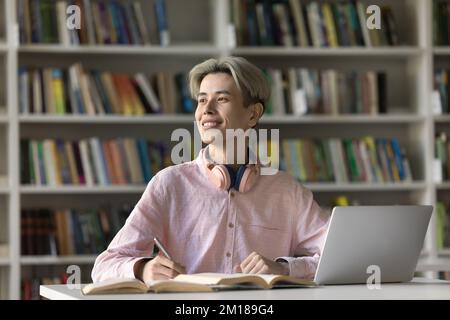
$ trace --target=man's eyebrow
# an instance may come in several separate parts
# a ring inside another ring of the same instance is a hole
[[[229,91],[225,90],[219,90],[214,93],[219,94],[224,94],[231,95],[231,93]],[[202,96],[204,96],[208,94],[204,92],[200,92],[197,95],[197,97]]]

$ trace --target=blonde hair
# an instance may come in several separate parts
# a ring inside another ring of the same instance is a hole
[[[225,73],[231,75],[235,82],[237,87],[243,95],[244,105],[246,107],[254,103],[261,103],[265,110],[265,103],[270,99],[270,87],[267,79],[263,72],[257,67],[242,57],[230,56],[218,59],[209,59],[193,67],[189,74],[189,84],[191,96],[195,100],[200,89],[200,84],[206,75],[214,73]]]

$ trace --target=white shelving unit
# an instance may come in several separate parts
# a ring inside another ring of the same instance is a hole
[[[38,186],[20,186],[19,138],[66,137],[74,138],[91,134],[100,136],[141,135],[151,138],[170,138],[171,131],[178,127],[193,128],[193,117],[188,115],[165,115],[136,117],[108,116],[89,117],[77,115],[57,116],[18,115],[18,101],[17,70],[20,65],[35,64],[39,66],[64,66],[79,61],[87,66],[106,70],[131,72],[160,70],[187,71],[195,64],[208,58],[232,55],[244,56],[261,67],[283,68],[288,66],[350,70],[384,69],[388,75],[388,100],[390,113],[376,116],[358,115],[332,116],[263,116],[262,127],[280,127],[280,138],[293,137],[356,137],[369,134],[375,136],[397,136],[401,144],[407,148],[415,177],[413,182],[368,185],[359,183],[345,184],[313,183],[305,185],[313,191],[320,205],[327,206],[333,196],[344,194],[369,204],[434,204],[440,195],[450,195],[450,183],[434,184],[431,171],[434,154],[434,135],[437,126],[450,128],[450,115],[434,116],[431,112],[431,98],[433,69],[436,64],[447,65],[450,57],[450,48],[432,48],[432,0],[372,0],[369,4],[392,4],[405,45],[398,47],[374,48],[312,48],[252,47],[228,48],[229,0],[191,0],[188,4],[175,0],[166,0],[174,44],[168,47],[150,46],[84,46],[76,47],[53,45],[18,45],[17,22],[14,0],[0,0],[0,34],[0,61],[4,62],[5,80],[0,85],[7,84],[5,102],[7,114],[0,114],[0,139],[7,140],[6,152],[8,185],[0,187],[0,203],[6,198],[6,209],[9,229],[10,258],[0,258],[0,271],[6,269],[10,276],[9,298],[20,299],[20,286],[22,270],[31,267],[62,266],[70,264],[92,264],[95,256],[79,256],[57,257],[20,255],[20,209],[38,204],[95,202],[97,198],[112,199],[118,196],[137,201],[146,186],[79,187],[75,186],[54,187]],[[436,222],[433,214],[418,271],[450,270],[450,249],[438,251],[436,247]],[[196,41],[186,42],[191,36]],[[7,35],[6,42],[1,41]],[[184,27],[192,25],[192,29]]]

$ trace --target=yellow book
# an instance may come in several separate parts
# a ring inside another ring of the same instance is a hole
[[[285,275],[263,274],[244,274],[240,273],[234,274],[212,273],[199,273],[195,274],[181,274],[173,279],[167,280],[157,280],[146,283],[139,280],[130,278],[112,279],[97,283],[89,284],[82,288],[83,295],[107,294],[142,293],[153,292],[157,293],[164,292],[212,292],[218,290],[224,290],[248,288],[271,289],[277,287],[312,287],[317,285],[314,282]]]
[[[330,47],[338,47],[338,43],[336,29],[331,8],[331,5],[328,3],[323,3],[322,6],[322,10],[324,17],[327,33],[327,35]]]

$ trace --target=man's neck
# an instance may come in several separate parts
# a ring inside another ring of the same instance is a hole
[[[248,150],[246,145],[245,148],[245,152],[244,157],[245,155],[245,159],[244,163],[239,163],[238,160],[241,157],[238,157],[239,154],[237,150],[237,146],[235,144],[234,149],[234,156],[229,155],[227,158],[227,156],[226,147],[219,147],[215,145],[212,144],[208,145],[209,152],[209,156],[214,163],[230,165],[234,170],[236,170],[243,164],[249,163],[248,162]]]

